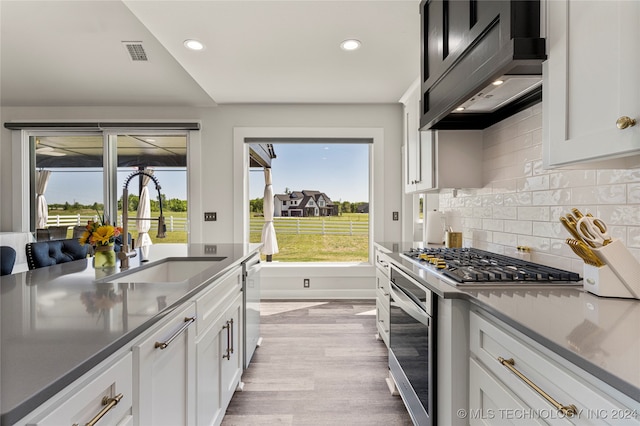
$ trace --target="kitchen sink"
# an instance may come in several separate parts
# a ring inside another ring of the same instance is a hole
[[[114,283],[125,283],[160,282],[165,283],[176,282],[183,282],[199,274],[212,266],[218,262],[227,258],[225,257],[209,257],[202,260],[187,259],[183,260],[168,260],[129,272],[125,272],[111,277],[106,281]]]

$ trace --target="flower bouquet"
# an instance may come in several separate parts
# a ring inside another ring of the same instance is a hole
[[[116,258],[114,248],[115,240],[122,232],[122,228],[111,225],[103,219],[102,221],[97,221],[89,220],[85,230],[78,240],[81,245],[90,244],[94,249],[95,254],[94,261],[94,267],[98,268],[111,267],[116,266]]]

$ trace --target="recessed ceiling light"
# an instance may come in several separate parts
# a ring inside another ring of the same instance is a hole
[[[340,45],[340,47],[344,50],[349,51],[356,50],[361,47],[361,43],[359,40],[353,39],[348,39],[343,41]]]
[[[461,106],[461,107],[456,108],[455,111],[459,111],[458,112],[466,110],[465,109],[465,108]]]
[[[154,142],[157,140],[150,138],[145,139],[146,142]]]
[[[204,49],[204,44],[197,40],[191,39],[189,39],[184,41],[184,43],[185,47],[191,50],[199,51]]]
[[[496,86],[503,84],[505,82],[502,80],[495,80],[495,81],[491,83]]]

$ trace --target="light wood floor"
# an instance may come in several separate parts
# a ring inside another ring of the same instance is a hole
[[[375,339],[375,301],[361,300],[342,301],[268,301],[261,304],[261,327],[262,345],[257,349],[250,365],[243,375],[244,391],[235,393],[222,424],[223,426],[242,425],[375,425],[400,426],[413,424],[400,397],[391,395],[385,381],[388,374],[387,349],[383,342]]]

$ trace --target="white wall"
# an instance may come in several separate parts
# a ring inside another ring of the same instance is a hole
[[[1,122],[18,121],[201,121],[200,141],[196,141],[189,146],[189,194],[190,242],[234,242],[234,228],[243,215],[234,208],[234,185],[233,140],[234,128],[283,127],[377,128],[382,130],[383,142],[375,144],[373,151],[374,191],[373,217],[374,241],[396,241],[401,239],[401,222],[392,220],[392,212],[401,210],[402,195],[401,169],[402,109],[400,104],[378,105],[230,105],[208,108],[67,107],[58,108],[46,107],[39,108],[2,107]],[[11,157],[13,150],[10,131],[3,127],[0,142],[0,195],[2,200],[9,200],[16,185]],[[340,274],[358,288],[359,295],[368,294],[374,298],[374,268],[370,267],[356,267],[354,271]],[[0,204],[0,231],[12,231],[12,209],[9,202]],[[281,272],[290,279],[292,288],[300,288],[295,270]],[[203,211],[217,211],[217,222],[203,222]],[[315,271],[313,275],[318,278],[328,274],[335,281],[335,269],[330,272]],[[278,276],[277,267],[268,275]],[[331,296],[335,294],[329,289],[323,296]],[[318,288],[314,284],[313,293]]]
[[[479,189],[458,190],[455,198],[451,190],[440,192],[439,207],[463,229],[464,245],[512,255],[517,245],[529,246],[533,250],[532,261],[581,272],[582,263],[563,241],[570,236],[558,220],[575,206],[584,213],[590,212],[604,220],[613,236],[621,239],[640,260],[640,169],[620,170],[543,170],[542,165],[542,128],[541,103],[485,130],[483,136],[484,187]]]

